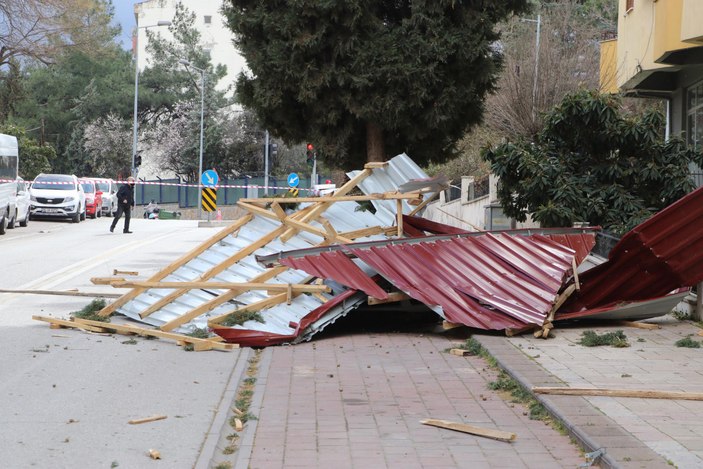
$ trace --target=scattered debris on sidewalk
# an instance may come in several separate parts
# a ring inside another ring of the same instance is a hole
[[[614,397],[637,398],[663,399],[680,400],[692,400],[699,401],[703,400],[703,393],[674,391],[643,390],[621,389],[557,387],[533,387],[532,391],[539,394],[562,395],[585,396],[597,396]]]
[[[481,436],[502,441],[510,442],[514,441],[517,437],[515,433],[473,426],[471,425],[444,420],[434,419],[425,419],[420,421],[421,424],[457,431],[474,435]]]
[[[129,420],[128,423],[134,425],[152,422],[165,419],[168,417],[165,415],[155,415],[153,416],[144,418]]]

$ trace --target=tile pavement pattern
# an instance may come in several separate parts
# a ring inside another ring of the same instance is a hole
[[[237,456],[236,467],[256,469],[284,468],[430,468],[434,469],[449,468],[576,468],[585,461],[579,450],[568,438],[542,422],[529,420],[522,405],[512,404],[486,386],[496,378],[496,372],[487,368],[485,361],[476,357],[456,357],[443,351],[458,344],[440,335],[403,333],[370,333],[326,338],[290,347],[271,347],[264,350],[251,411],[259,419],[248,423]],[[439,418],[517,433],[516,441],[508,443],[423,425],[419,421],[425,418]]]
[[[680,348],[673,345],[677,340],[692,335],[695,341],[703,339],[696,335],[700,329],[690,322],[679,321],[670,316],[649,320],[662,326],[657,330],[647,330],[602,324],[555,329],[556,338],[544,341],[528,335],[509,339],[494,337],[477,337],[491,353],[525,384],[532,385],[641,389],[672,391],[703,392],[703,348]],[[596,397],[545,396],[547,406],[561,416],[577,433],[576,437],[596,448],[604,447],[608,453],[604,466],[631,468],[703,468],[703,401]],[[578,343],[584,330],[593,330],[600,333],[622,329],[631,345],[627,348],[585,347]]]

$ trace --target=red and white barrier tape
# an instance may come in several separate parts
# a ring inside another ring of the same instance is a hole
[[[288,190],[293,188],[289,187],[280,186],[248,185],[241,185],[219,184],[213,187],[216,189],[241,188],[245,189],[250,188]],[[188,187],[192,187],[196,188],[201,187],[209,187],[203,185],[183,183],[172,183],[153,181],[138,181],[134,185],[156,185],[167,186]],[[41,181],[41,185],[60,185],[73,184],[73,182],[67,181]],[[12,179],[0,179],[0,183],[11,183],[16,181]],[[302,191],[316,191],[313,189],[296,187],[295,189]],[[127,181],[117,180],[115,184],[127,184]]]

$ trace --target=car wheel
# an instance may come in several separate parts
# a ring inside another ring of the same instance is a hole
[[[2,235],[6,234],[7,221],[7,217],[5,216],[4,215],[0,221],[0,235]]]
[[[102,216],[102,207],[100,207],[99,210],[96,211],[96,216],[99,218],[103,217]]]
[[[14,229],[15,227],[17,216],[17,211],[15,211],[13,218],[8,221],[7,226],[8,229]]]
[[[30,214],[28,210],[27,213],[27,214],[24,220],[20,221],[20,223],[19,223],[21,227],[27,227],[28,224],[30,219]]]
[[[80,213],[80,219],[81,221],[86,220],[86,211],[85,209],[81,212]]]
[[[80,212],[77,212],[77,213],[71,216],[71,219],[72,223],[79,223],[81,220],[81,216]]]

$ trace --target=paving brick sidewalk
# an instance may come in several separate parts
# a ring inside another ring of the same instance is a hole
[[[444,336],[401,333],[364,333],[321,339],[295,346],[266,348],[263,354],[251,412],[259,418],[247,424],[237,456],[236,467],[253,469],[331,467],[336,469],[353,468],[574,468],[585,462],[579,450],[568,438],[542,422],[530,420],[521,405],[508,402],[486,387],[496,376],[496,372],[487,368],[482,358],[449,356],[444,350],[455,344]],[[514,432],[518,440],[508,443],[423,425],[418,422],[426,418],[443,419]]]
[[[499,337],[476,336],[500,362],[529,387],[542,385],[582,387],[639,389],[673,391],[703,392],[703,348],[678,348],[673,343],[691,334],[694,340],[701,340],[696,334],[700,329],[690,322],[678,321],[669,315],[649,322],[658,322],[662,328],[657,330],[626,328],[606,324],[555,329],[556,337],[548,340],[536,339],[529,335],[507,339]],[[608,461],[613,467],[638,468],[703,468],[703,402],[679,400],[591,397],[547,396],[545,401],[550,409],[561,415],[565,422],[596,448],[606,448]],[[627,348],[585,347],[578,343],[584,330],[594,330],[601,333],[618,329],[624,330],[631,346]]]

